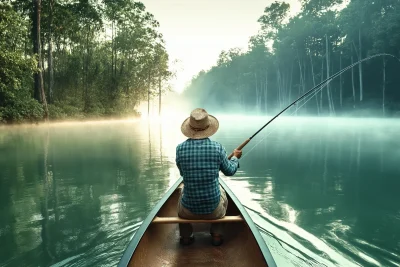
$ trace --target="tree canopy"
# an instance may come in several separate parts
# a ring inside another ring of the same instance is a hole
[[[143,3],[130,0],[117,1],[103,0],[99,1],[85,0],[61,0],[35,1],[22,0],[18,1],[3,1],[0,6],[0,122],[37,121],[49,115],[50,119],[81,118],[99,116],[137,115],[135,109],[140,101],[164,92],[168,86],[167,82],[173,74],[169,67],[169,58],[162,35],[159,31],[159,23],[146,9]]]
[[[236,48],[221,52],[220,56],[213,67],[196,75],[184,92],[183,97],[194,100],[193,106],[201,106],[213,111],[246,112],[265,114],[278,112],[312,87],[347,66],[370,55],[380,53],[388,53],[400,58],[400,0],[379,1],[369,0],[350,0],[345,6],[342,0],[302,0],[302,10],[294,16],[289,17],[290,4],[280,1],[276,1],[265,8],[259,19],[260,29],[257,35],[250,38],[247,51],[241,51]],[[384,116],[400,115],[400,103],[399,78],[400,62],[388,57],[378,57],[358,65],[331,82],[301,109],[297,110],[295,114],[319,115],[323,116],[348,114],[358,116],[377,113]]]

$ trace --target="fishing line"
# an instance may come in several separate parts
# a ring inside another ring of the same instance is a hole
[[[302,107],[308,102],[317,94],[323,90],[323,88],[327,85],[324,85],[319,89],[314,92],[311,96],[308,96],[308,99],[306,98],[305,102],[293,112],[288,116],[291,116],[297,112],[297,110],[298,110]],[[247,151],[248,152],[241,157],[243,159],[247,155],[263,141],[278,127],[275,127],[269,132],[254,145],[251,149]]]
[[[288,116],[292,116],[294,114],[308,102],[316,95],[320,92],[325,88],[326,84],[325,84],[317,90],[313,92],[313,94],[307,96],[306,98],[302,99],[305,102],[303,103],[298,108],[296,105],[296,110],[295,110]],[[261,139],[249,150],[248,150],[246,154],[245,154],[241,157],[242,159],[247,155],[263,141],[278,127],[275,125],[277,127],[271,128],[273,129],[269,132]]]
[[[238,147],[235,149],[240,150],[245,146],[259,133],[267,126],[279,116],[284,112],[301,100],[312,93],[316,90],[318,91],[332,80],[346,71],[363,62],[379,56],[387,56],[392,57],[396,59],[400,62],[400,59],[393,55],[384,53],[380,53],[380,54],[373,55],[366,58],[360,60],[356,62],[337,72],[309,90],[290,104],[271,119],[257,131],[250,137],[246,140]],[[228,156],[228,160],[229,159],[233,156],[233,152]]]

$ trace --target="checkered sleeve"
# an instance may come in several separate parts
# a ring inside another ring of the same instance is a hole
[[[236,172],[239,167],[239,162],[238,158],[234,156],[229,160],[227,156],[226,150],[221,145],[221,155],[220,153],[221,158],[221,162],[220,169],[224,175],[229,176],[233,176]]]
[[[176,165],[179,170],[180,176],[183,176],[183,174],[180,162],[179,163],[180,158],[179,160],[179,155],[178,150],[179,152],[179,146],[177,146],[176,151],[176,160],[175,158]]]

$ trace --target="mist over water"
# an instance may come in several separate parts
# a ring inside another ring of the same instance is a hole
[[[0,128],[0,235],[2,246],[0,253],[0,266],[115,266],[132,236],[148,213],[179,175],[174,161],[176,145],[186,139],[180,132],[181,121],[188,115],[171,111],[161,120],[154,118],[150,122],[145,119],[106,122],[66,123],[36,126]],[[245,207],[257,225],[279,266],[398,266],[400,262],[400,197],[398,190],[400,183],[400,144],[398,137],[400,121],[392,119],[355,119],[292,117],[282,116],[269,125],[244,148],[239,170],[234,177],[223,177]],[[267,116],[249,116],[213,113],[220,121],[220,129],[211,139],[221,142],[229,153],[271,118]]]
[[[285,118],[277,121],[274,128],[272,123],[244,149],[244,156],[241,162],[242,169],[232,180],[232,187],[239,181],[237,193],[241,196],[241,200],[249,209],[254,210],[253,214],[261,228],[274,237],[268,239],[277,251],[278,262],[285,266],[288,262],[303,262],[305,267],[316,262],[327,265],[349,266],[356,264],[363,266],[392,266],[399,261],[400,233],[396,226],[399,222],[398,214],[400,210],[397,188],[399,181],[400,168],[397,163],[400,158],[400,145],[396,136],[400,129],[399,121],[394,120],[358,119],[339,119]],[[282,246],[286,249],[298,251],[299,255],[282,251]],[[246,150],[264,140],[246,155]],[[243,194],[246,183],[249,193]],[[256,130],[248,131],[249,136]],[[277,239],[282,242],[276,244]]]

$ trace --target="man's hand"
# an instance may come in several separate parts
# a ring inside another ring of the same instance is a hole
[[[242,155],[242,151],[240,150],[235,149],[233,152],[234,155],[232,156],[238,157],[236,158],[240,159]]]

